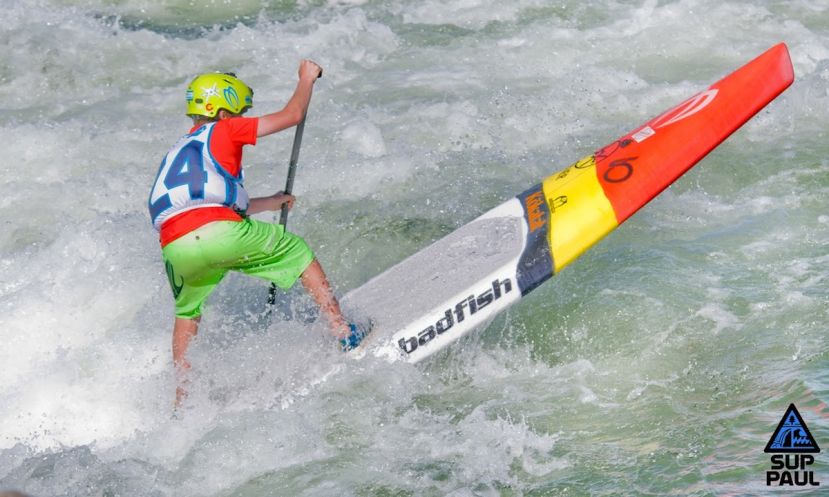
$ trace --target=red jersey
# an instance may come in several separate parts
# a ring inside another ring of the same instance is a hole
[[[226,173],[237,178],[241,177],[242,146],[247,145],[255,145],[257,140],[258,118],[235,117],[218,121],[213,127],[208,143],[209,154],[217,165]],[[232,221],[242,221],[241,217],[233,208],[222,206],[205,206],[185,211],[170,218],[163,223],[160,230],[160,242],[163,247],[180,237],[210,222],[227,220]],[[189,133],[195,132],[200,126],[194,126]]]

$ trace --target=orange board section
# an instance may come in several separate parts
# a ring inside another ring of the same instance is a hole
[[[713,85],[653,119],[618,140],[595,152],[596,174],[607,199],[613,207],[619,225],[672,183],[793,83],[794,75],[786,44],[780,43]]]

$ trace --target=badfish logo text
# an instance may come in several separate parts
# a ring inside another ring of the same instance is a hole
[[[766,486],[819,486],[820,482],[815,479],[815,475],[813,470],[808,469],[815,461],[814,453],[819,453],[820,449],[794,404],[790,405],[767,444],[764,452],[773,454],[771,458],[771,470],[766,472]]]
[[[457,303],[453,308],[448,308],[438,319],[432,318],[435,324],[427,327],[415,336],[399,339],[398,344],[403,352],[410,354],[419,347],[427,345],[430,341],[448,331],[456,324],[464,321],[467,309],[470,316],[475,314],[485,307],[500,299],[505,294],[512,290],[512,283],[509,278],[492,280],[491,287],[477,295],[471,295]]]

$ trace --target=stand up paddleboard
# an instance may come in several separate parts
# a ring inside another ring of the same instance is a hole
[[[378,356],[417,363],[483,324],[543,283],[643,207],[794,82],[793,69],[787,48],[782,42],[715,84],[563,170],[551,176],[382,273],[346,295],[341,301],[346,311],[372,319],[373,330],[360,349]]]

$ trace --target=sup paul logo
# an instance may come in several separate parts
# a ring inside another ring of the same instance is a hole
[[[815,478],[814,471],[807,469],[816,461],[812,454],[819,453],[820,449],[794,404],[791,404],[772,435],[764,451],[766,453],[772,453],[771,459],[771,469],[766,474],[766,486],[795,486],[800,487],[821,485]]]

